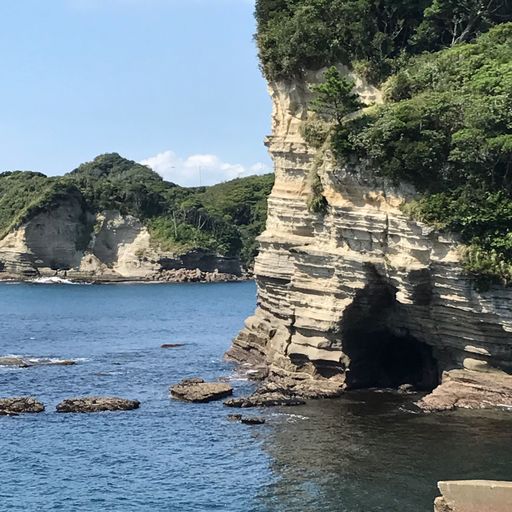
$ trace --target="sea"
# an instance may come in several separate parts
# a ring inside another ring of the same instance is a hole
[[[0,356],[17,355],[36,361],[40,359],[74,359],[75,366],[37,365],[26,368],[0,367],[0,397],[29,395],[39,398],[46,406],[45,413],[0,418],[0,511],[27,511],[318,512],[432,512],[439,479],[512,479],[512,411],[419,414],[411,405],[413,397],[387,392],[354,392],[337,399],[311,402],[299,407],[243,411],[266,418],[265,425],[245,425],[228,421],[227,414],[234,412],[219,402],[204,404],[185,403],[169,398],[169,386],[189,376],[230,381],[237,395],[249,394],[254,386],[237,366],[223,358],[232,340],[256,306],[256,288],[253,282],[214,284],[138,284],[78,285],[57,283],[0,283]],[[88,414],[56,414],[55,407],[62,399],[86,395],[114,395],[141,401],[141,408],[136,411]],[[184,344],[176,349],[161,349],[164,343]]]

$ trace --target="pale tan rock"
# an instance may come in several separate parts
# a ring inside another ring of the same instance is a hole
[[[456,408],[473,409],[505,408],[512,410],[512,376],[498,370],[489,370],[485,372],[470,370],[451,370],[443,374],[442,383],[432,392],[417,403],[422,409],[429,412],[451,410]]]
[[[268,202],[269,208],[266,230],[260,237],[260,250],[254,270],[258,286],[258,308],[237,337],[227,355],[238,361],[268,366],[271,379],[288,378],[314,397],[320,391],[336,393],[351,385],[358,350],[363,346],[362,335],[381,330],[399,336],[407,336],[431,348],[440,371],[466,368],[488,372],[498,368],[512,372],[512,289],[495,286],[484,292],[477,291],[471,279],[464,274],[461,262],[461,246],[457,238],[411,219],[402,210],[403,204],[416,195],[414,189],[406,185],[397,186],[376,178],[362,167],[357,172],[339,167],[328,153],[318,171],[329,207],[325,216],[308,212],[307,201],[310,193],[309,176],[315,153],[302,139],[301,128],[307,116],[310,93],[305,82],[270,83],[270,93],[273,101],[272,134],[266,142],[274,162],[276,181]],[[319,79],[318,74],[308,74],[309,83]],[[496,382],[495,392],[499,395],[501,383]]]
[[[453,481],[439,482],[438,485],[443,497],[437,498],[435,505],[435,512],[510,512],[512,509],[512,482],[488,481],[477,480],[473,481]]]

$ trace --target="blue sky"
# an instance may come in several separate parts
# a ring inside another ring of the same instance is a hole
[[[262,141],[270,130],[270,101],[258,66],[254,41],[253,0],[18,0],[0,2],[0,54],[2,58],[2,79],[0,83],[0,170],[37,170],[51,175],[64,173],[102,153],[115,151],[128,158],[149,163],[167,179],[186,185],[198,185],[200,175],[204,185],[244,174],[269,170],[270,163]]]

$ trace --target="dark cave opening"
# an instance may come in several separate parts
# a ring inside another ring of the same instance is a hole
[[[371,333],[352,333],[345,338],[345,352],[350,359],[350,363],[347,369],[346,380],[348,389],[381,388],[397,388],[404,384],[411,384],[416,390],[431,391],[439,384],[439,372],[437,362],[433,354],[432,347],[410,336],[397,336],[387,331],[379,331]]]

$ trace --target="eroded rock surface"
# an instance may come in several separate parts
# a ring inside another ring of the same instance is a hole
[[[512,288],[494,286],[485,291],[478,291],[473,281],[462,271],[460,244],[457,239],[409,218],[401,208],[415,193],[414,189],[378,180],[363,168],[355,172],[338,166],[327,153],[316,169],[329,207],[325,215],[309,212],[307,204],[311,192],[310,175],[316,154],[305,143],[301,135],[301,128],[307,116],[309,93],[306,83],[270,83],[273,102],[273,133],[266,141],[275,165],[276,180],[269,202],[269,213],[265,231],[259,238],[261,249],[255,263],[255,272],[258,288],[258,307],[234,342],[227,356],[240,362],[268,366],[270,380],[285,379],[296,383],[297,393],[306,396],[332,395],[347,389],[378,387],[397,388],[406,383],[419,390],[433,390],[448,370],[462,369],[469,359],[506,373],[512,372]],[[307,77],[309,82],[318,81],[319,75]],[[493,384],[490,380],[486,392],[488,397]],[[499,394],[500,382],[493,389]]]
[[[62,413],[90,413],[112,411],[127,411],[137,409],[140,407],[140,401],[127,399],[116,397],[78,397],[64,400],[56,407],[57,412]]]
[[[94,215],[85,209],[80,198],[71,196],[53,208],[43,211],[27,222],[6,235],[0,242],[0,279],[27,279],[39,277],[56,277],[82,281],[100,281],[111,282],[132,280],[182,282],[204,281],[209,282],[237,280],[243,278],[239,259],[219,256],[207,251],[196,250],[180,255],[165,251],[152,241],[147,227],[138,219],[130,215],[122,215],[118,210],[105,210]]]
[[[8,398],[0,399],[0,415],[16,415],[26,413],[39,413],[44,411],[45,409],[44,405],[33,397],[14,397],[12,398]]]
[[[191,378],[182,380],[179,384],[171,386],[170,391],[171,396],[177,399],[193,402],[203,403],[222,399],[232,395],[233,391],[232,386],[226,383],[216,382],[206,382],[200,378]]]
[[[512,376],[498,370],[491,370],[487,371],[461,370],[454,370],[447,372],[443,375],[442,384],[418,403],[419,407],[428,412],[452,410],[456,408],[475,409],[498,408],[508,408],[512,411]]]

